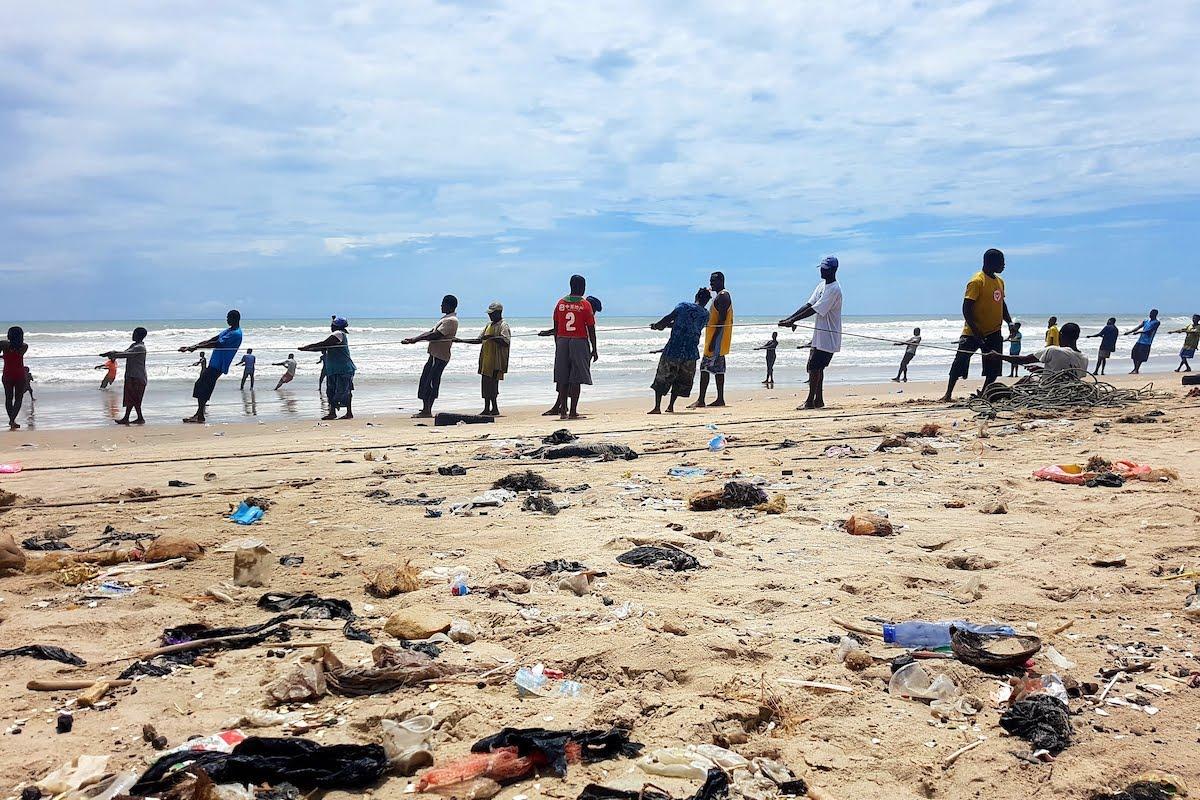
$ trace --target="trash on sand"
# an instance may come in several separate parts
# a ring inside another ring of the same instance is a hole
[[[26,571],[27,557],[11,534],[2,534],[0,538],[0,575],[5,575],[11,573],[20,573]]]
[[[693,511],[711,511],[719,509],[730,509],[751,507],[769,503],[771,499],[764,490],[757,486],[743,482],[732,481],[725,484],[724,488],[720,490],[704,491],[694,494],[688,498],[688,508]]]
[[[891,677],[889,684],[889,693],[894,696],[916,699],[944,701],[953,701],[960,693],[960,689],[947,675],[940,674],[932,678],[920,663],[914,661],[896,670]]]
[[[281,566],[290,567],[299,566],[303,564],[305,560],[304,556],[296,555],[286,555],[281,557],[278,562]]]
[[[465,476],[467,472],[466,468],[457,464],[446,466],[438,466],[437,471],[440,476]]]
[[[707,445],[709,452],[719,452],[725,449],[727,445],[727,437],[723,434],[718,434],[710,439]]]
[[[1170,468],[1156,468],[1126,460],[1117,460],[1110,463],[1094,457],[1086,465],[1072,464],[1052,465],[1038,469],[1033,474],[1037,479],[1072,485],[1092,485],[1094,480],[1103,479],[1093,485],[1111,485],[1118,487],[1128,480],[1136,480],[1152,482],[1179,480],[1178,472]],[[1121,480],[1119,483],[1102,476],[1111,475]]]
[[[710,759],[693,750],[680,747],[667,747],[648,752],[637,760],[638,768],[649,774],[661,777],[695,780],[706,780],[711,769],[717,769],[717,765]]]
[[[530,491],[545,491],[554,492],[559,491],[559,487],[551,482],[541,475],[530,470],[527,470],[508,474],[492,483],[494,489],[505,489],[513,492]]]
[[[26,550],[37,551],[47,551],[68,550],[72,547],[63,540],[72,534],[69,532],[48,532],[21,540],[21,547]]]
[[[676,571],[682,571],[695,569],[701,566],[696,558],[684,551],[671,545],[658,546],[644,545],[635,548],[615,557],[618,562],[627,566],[644,567]]]
[[[1004,712],[1000,719],[1000,725],[1011,734],[1019,736],[1029,742],[1035,750],[1047,750],[1053,755],[1070,746],[1072,732],[1067,704],[1048,694],[1035,694],[1018,702]]]
[[[475,641],[478,636],[469,621],[463,620],[454,620],[447,634],[451,641],[460,644],[469,644]]]
[[[345,696],[359,696],[383,693],[456,673],[457,668],[438,663],[426,653],[380,645],[372,649],[372,666],[347,667],[326,647],[317,647],[313,653],[301,657],[295,671],[279,680],[268,689],[268,697],[276,704],[302,702],[295,697],[302,696],[306,702],[322,695],[326,686],[333,693]]]
[[[961,620],[932,622],[918,621],[914,620],[896,624],[883,624],[882,631],[884,643],[911,648],[933,648],[948,647],[952,645],[951,627],[979,635],[1015,636],[1016,632],[1012,627],[1004,625],[978,624]]]
[[[74,666],[85,666],[87,662],[71,652],[59,647],[46,645],[26,645],[19,647],[0,651],[0,658],[11,657],[28,657],[43,660],[50,660]]]
[[[545,577],[561,572],[575,572],[588,571],[588,567],[580,562],[563,559],[555,559],[538,564],[534,564],[522,570],[513,570],[526,578]]]
[[[850,445],[844,444],[834,444],[826,447],[821,455],[826,458],[863,458],[867,457],[868,453],[857,449]]]
[[[617,789],[589,783],[581,792],[576,800],[674,800],[671,796],[655,786],[647,785],[638,791]],[[729,778],[720,768],[712,768],[706,772],[704,784],[686,800],[721,800],[729,795]],[[781,784],[778,788],[780,794],[791,794],[802,795],[807,793],[807,786],[801,791],[786,792]],[[742,797],[752,796],[741,790]]]
[[[557,446],[539,448],[527,454],[530,457],[552,460],[571,458],[588,458],[599,457],[610,460],[618,459],[631,460],[638,458],[638,454],[631,448],[625,445],[606,443],[596,444],[568,444]]]
[[[1200,620],[1200,583],[1197,583],[1194,588],[1194,592],[1185,598],[1183,614],[1192,619]]]
[[[45,776],[34,785],[45,794],[54,795],[78,791],[98,783],[107,773],[108,756],[80,755]]]
[[[272,563],[270,557],[272,551],[264,544],[260,542],[253,546],[240,548],[235,551],[233,557],[233,582],[235,586],[244,587],[260,587],[266,584]]]
[[[563,428],[555,431],[542,439],[542,444],[553,445],[557,445],[566,444],[577,440],[579,438],[567,429]]]
[[[695,466],[676,466],[668,469],[668,475],[672,477],[683,478],[688,478],[701,477],[707,474],[706,468]]]
[[[255,785],[288,782],[302,789],[333,789],[350,790],[366,788],[382,777],[389,764],[383,747],[377,744],[359,745],[348,744],[326,745],[300,738],[271,738],[249,737],[228,753],[212,752],[180,752],[162,756],[145,772],[131,789],[129,794],[140,797],[162,796],[175,784],[186,777],[194,775],[193,770],[184,768],[194,765],[216,784],[233,783]]]
[[[469,595],[471,592],[470,588],[464,575],[458,575],[450,582],[450,592],[452,596],[459,597]]]
[[[503,489],[491,489],[468,501],[452,505],[450,509],[452,513],[459,513],[477,508],[501,507],[507,502],[516,498],[516,493]]]
[[[1139,775],[1124,790],[1114,793],[1094,793],[1088,800],[1175,800],[1175,798],[1188,796],[1187,786],[1181,778],[1172,774],[1155,771]]]
[[[434,718],[428,715],[418,715],[399,722],[385,718],[381,720],[383,746],[392,771],[401,775],[411,775],[419,769],[433,765],[433,740]]]
[[[846,531],[853,535],[889,536],[894,534],[893,524],[886,517],[868,512],[859,512],[849,517],[843,524]]]
[[[17,463],[4,463],[0,465],[0,474],[19,474],[23,469],[21,465]]]
[[[556,515],[561,511],[561,507],[548,496],[539,494],[529,494],[522,500],[521,509],[525,511],[543,513],[551,516]]]
[[[592,591],[592,584],[595,574],[588,571],[582,571],[567,575],[560,579],[558,583],[558,588],[571,591],[577,596],[589,595]]]
[[[1077,667],[1076,663],[1063,656],[1056,648],[1050,646],[1045,648],[1043,655],[1058,669],[1065,670],[1069,670]]]
[[[234,512],[230,514],[229,519],[240,525],[250,525],[255,523],[263,517],[264,511],[260,506],[254,505],[249,505],[243,501]]]
[[[472,755],[459,761],[430,770],[423,775],[415,787],[419,793],[436,787],[458,784],[480,777],[490,778],[502,784],[513,783],[537,772],[546,771],[558,777],[565,777],[569,763],[591,763],[621,757],[636,757],[643,745],[629,741],[629,731],[617,728],[606,731],[590,730],[585,731],[505,728],[499,733],[476,742],[472,747]]]
[[[566,679],[562,673],[555,670],[548,670],[540,663],[531,668],[525,667],[519,668],[514,678],[520,696],[532,695],[544,697],[581,697],[591,694],[590,689],[577,681]]]
[[[413,592],[421,588],[418,569],[412,566],[410,561],[406,561],[403,565],[392,567],[381,567],[372,574],[364,575],[366,579],[365,591],[372,596],[382,599],[387,599],[402,594]]]
[[[461,424],[473,425],[474,424],[490,424],[495,422],[494,418],[490,416],[457,413],[451,412],[438,412],[434,418],[434,427],[454,426]]]
[[[1042,646],[1041,638],[1030,635],[1015,635],[996,633],[980,633],[964,628],[951,626],[951,647],[956,657],[961,661],[986,671],[999,672],[1022,667],[1031,658],[1038,653]]]

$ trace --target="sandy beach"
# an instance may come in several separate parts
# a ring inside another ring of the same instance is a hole
[[[78,691],[29,692],[28,680],[114,678],[174,625],[247,626],[272,616],[255,603],[268,590],[346,599],[378,644],[395,643],[383,623],[401,609],[469,622],[478,639],[444,645],[440,660],[465,670],[459,679],[361,697],[327,696],[302,709],[333,723],[304,735],[321,743],[377,743],[381,719],[433,714],[436,764],[452,762],[501,727],[625,728],[648,749],[718,743],[746,757],[776,758],[832,798],[1087,798],[1157,769],[1197,782],[1197,724],[1200,623],[1181,614],[1192,582],[1166,577],[1200,565],[1197,430],[1200,406],[1173,381],[1154,376],[1171,397],[1054,419],[979,420],[969,410],[937,404],[940,382],[830,387],[829,409],[798,412],[799,389],[731,393],[729,408],[647,417],[650,398],[582,403],[589,418],[568,424],[517,408],[493,425],[434,428],[395,416],[364,416],[344,424],[299,420],[236,424],[18,432],[4,437],[3,461],[20,461],[23,473],[0,477],[0,488],[20,496],[0,520],[16,541],[62,529],[73,551],[98,545],[107,525],[132,535],[188,535],[207,551],[198,561],[119,576],[135,593],[95,598],[96,583],[64,587],[55,574],[0,576],[0,637],[4,648],[33,644],[62,646],[89,662],[80,668],[22,657],[0,659],[0,795],[8,796],[80,754],[110,755],[108,771],[143,770],[159,755],[141,736],[147,722],[174,747],[268,704],[266,690],[311,649],[291,646],[324,641],[345,664],[369,664],[373,645],[344,638],[339,623],[292,630],[292,641],[217,652],[188,667],[113,690],[96,708],[73,708]],[[1112,669],[1125,668],[1098,706],[1087,696],[1071,699],[1073,743],[1050,764],[1023,761],[1031,746],[1001,730],[995,693],[1007,680],[952,659],[922,662],[979,701],[979,713],[939,721],[926,703],[889,695],[890,660],[904,651],[863,634],[873,665],[854,672],[836,658],[845,623],[876,632],[882,619],[997,621],[1041,638],[1074,666],[1056,666],[1043,648],[1032,671],[1105,687]],[[574,798],[590,781],[634,789],[649,781],[683,798],[695,792],[697,782],[645,775],[630,758],[571,766],[566,779],[546,776],[505,787],[500,798]],[[1177,470],[1180,479],[1093,489],[1034,480],[1033,471],[1048,464],[1086,462],[1092,454]],[[560,487],[557,516],[522,510],[520,498],[460,515],[449,509],[483,493],[504,475],[529,468]],[[365,593],[363,574],[409,562],[418,570],[468,568],[471,594],[455,598],[446,579],[385,600]],[[514,454],[564,425],[583,441],[628,445],[637,460],[518,460]],[[690,512],[685,499],[696,491],[754,478],[787,505],[781,515],[751,509]],[[266,588],[225,589],[226,603],[205,591],[233,578],[233,554],[220,548],[248,536],[263,540],[272,553]],[[561,557],[603,573],[581,597],[558,586],[559,577],[532,577],[528,593],[485,591],[531,565]],[[511,674],[539,662],[585,685],[582,697],[520,697]],[[615,556],[647,543],[678,546],[701,562],[699,569],[674,572],[620,565]],[[883,511],[896,529],[892,537],[850,536],[840,524],[851,514]],[[225,517],[248,494],[271,501],[261,522],[243,528]],[[885,437],[938,424],[939,434],[879,452]],[[410,779],[391,776],[370,791],[374,797],[401,797]],[[729,438],[726,450],[709,452],[710,423]],[[1121,415],[1162,411],[1150,424],[1121,424]],[[73,731],[56,734],[56,717],[73,709]],[[423,505],[388,502],[445,498],[431,518]],[[702,466],[702,477],[670,477],[676,466]],[[862,457],[829,457],[825,450],[843,443]],[[1123,388],[1145,385],[1144,376],[1109,377]],[[503,679],[478,683],[480,673],[498,666]],[[796,681],[832,684],[846,691],[814,689]],[[439,475],[449,465],[463,465],[466,475]],[[298,567],[278,564],[287,555],[304,556]],[[137,488],[158,496],[122,500]],[[277,726],[252,733],[284,736]]]

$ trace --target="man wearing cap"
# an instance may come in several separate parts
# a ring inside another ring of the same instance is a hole
[[[194,384],[193,395],[198,404],[197,412],[193,416],[182,420],[187,423],[204,424],[206,420],[205,411],[218,379],[229,371],[243,338],[240,310],[229,310],[226,320],[228,327],[218,335],[192,346],[179,348],[179,352],[192,352],[202,349],[212,349],[212,357],[204,364],[203,353],[201,357],[202,370],[200,376]]]
[[[422,411],[413,415],[414,419],[433,417],[432,407],[440,392],[440,383],[445,369],[451,357],[452,344],[457,333],[459,323],[456,314],[458,299],[453,295],[447,295],[442,298],[441,309],[442,317],[432,329],[418,336],[403,340],[402,344],[412,344],[424,341],[428,342],[427,351],[428,357],[419,382],[418,397],[423,403]]]
[[[827,256],[818,264],[822,280],[814,290],[807,303],[790,316],[779,321],[779,326],[795,328],[794,322],[815,316],[813,335],[807,368],[809,379],[809,393],[805,403],[799,408],[806,409],[824,408],[823,391],[824,370],[831,362],[833,355],[840,351],[842,336],[842,317],[843,297],[840,285],[837,281],[838,259],[833,256]]]
[[[299,350],[307,352],[320,352],[324,360],[325,382],[325,389],[329,407],[328,413],[321,419],[329,421],[339,419],[337,412],[339,408],[345,408],[346,412],[340,419],[346,420],[353,419],[352,407],[353,379],[357,369],[351,358],[347,331],[348,323],[344,318],[334,317],[330,323],[331,335],[324,340],[299,347]]]
[[[951,402],[953,389],[958,379],[968,377],[971,358],[975,351],[1000,353],[1003,347],[1002,324],[1013,323],[1007,306],[1004,280],[998,276],[1005,270],[1004,253],[994,248],[984,252],[982,269],[973,276],[966,286],[962,308],[964,325],[950,373],[946,391],[942,398],[942,402]],[[996,381],[1003,369],[1003,360],[983,358],[984,388]]]
[[[481,345],[479,357],[478,373],[481,377],[481,390],[484,406],[481,416],[500,416],[498,405],[498,396],[499,384],[508,370],[511,336],[509,325],[503,318],[503,307],[501,303],[495,301],[489,305],[487,312],[489,321],[478,338],[470,339],[453,339],[457,343]]]

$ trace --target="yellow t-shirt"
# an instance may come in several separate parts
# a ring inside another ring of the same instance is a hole
[[[708,357],[714,356],[711,345],[713,336],[716,331],[721,330],[720,343],[720,355],[724,356],[729,354],[733,330],[734,316],[732,304],[730,304],[723,328],[718,322],[720,313],[716,306],[716,298],[709,310],[709,318],[704,337],[704,347],[703,356]]]
[[[1046,330],[1045,342],[1046,346],[1060,346],[1059,328],[1056,326],[1051,326]]]
[[[966,286],[964,298],[974,300],[974,319],[980,335],[986,336],[1000,331],[1003,323],[1003,312],[1005,296],[1005,289],[1003,279],[997,276],[989,276],[981,270],[973,276]],[[973,335],[970,327],[964,324],[963,335]]]

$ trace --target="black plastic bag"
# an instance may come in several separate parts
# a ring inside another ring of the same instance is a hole
[[[588,570],[587,566],[579,562],[562,559],[555,559],[535,564],[517,573],[527,578],[543,577],[562,572],[579,572]]]
[[[494,417],[488,416],[447,412],[438,412],[434,418],[434,427],[451,426],[461,423],[470,425],[475,424],[490,424],[495,422]]]
[[[278,592],[271,592],[261,596],[257,603],[259,608],[275,612],[302,609],[302,617],[310,619],[354,619],[352,605],[347,601],[335,598],[322,598],[314,593],[293,594]]]
[[[700,566],[696,558],[682,550],[674,547],[644,545],[636,547],[618,556],[617,561],[628,566],[643,567],[649,567],[664,564],[666,569],[677,571],[692,570]]]
[[[1037,750],[1044,749],[1056,755],[1070,745],[1072,731],[1067,707],[1061,700],[1046,694],[1037,694],[1018,702],[1004,712],[1000,719],[1000,725],[1011,734],[1019,736],[1027,741]]]
[[[557,445],[566,444],[577,440],[579,438],[567,429],[563,428],[555,431],[542,439],[542,444],[553,445]]]
[[[455,464],[455,465],[437,467],[438,474],[442,476],[464,476],[467,474],[466,469],[460,465]]]
[[[494,489],[504,489],[515,492],[526,491],[558,491],[558,487],[543,476],[530,470],[512,473],[499,479],[492,484]]]
[[[621,458],[627,460],[632,460],[638,458],[638,454],[626,445],[601,443],[584,445],[576,444],[569,444],[555,447],[541,448],[529,455],[549,460],[571,458],[589,458],[598,457]]]
[[[84,666],[87,662],[76,655],[62,648],[45,645],[28,645],[0,651],[0,658],[24,656],[42,660],[50,660],[74,666]]]
[[[236,746],[231,753],[205,752],[184,752],[168,754],[157,760],[130,790],[131,796],[158,796],[187,773],[181,767],[189,765],[201,769],[217,784],[236,783],[252,785],[290,783],[300,788],[355,790],[372,785],[386,772],[388,761],[381,745],[323,745],[306,739],[250,737]]]
[[[470,750],[475,753],[486,753],[503,747],[515,747],[519,755],[525,757],[534,756],[558,777],[565,777],[567,770],[566,745],[573,743],[580,746],[582,763],[591,763],[623,756],[634,757],[639,754],[643,745],[629,741],[629,731],[617,728],[606,731],[596,730],[575,731],[569,730],[554,731],[541,728],[516,729],[507,727],[496,734],[476,742]]]
[[[55,538],[49,535],[39,535],[22,540],[21,547],[27,550],[34,551],[54,551],[67,550],[72,549],[70,545],[58,538]]]
[[[1092,795],[1091,800],[1173,800],[1180,796],[1174,785],[1164,782],[1146,780],[1135,782],[1119,792],[1111,794],[1107,793],[1099,793]]]

